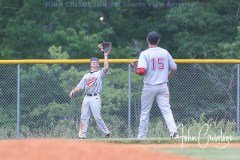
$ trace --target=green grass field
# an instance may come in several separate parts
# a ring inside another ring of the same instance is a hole
[[[202,159],[207,160],[239,160],[240,158],[240,148],[227,148],[223,149],[213,148],[203,148],[205,149],[197,148],[191,148],[175,149],[169,148],[171,149],[160,149],[157,151],[162,152],[167,152],[179,154],[184,155],[186,155],[190,157]]]
[[[159,147],[155,147],[153,151],[160,152],[166,152],[183,155],[186,155],[193,158],[204,160],[239,160],[240,158],[240,147],[232,148],[229,146],[225,147],[227,148],[221,149],[218,148],[214,145],[210,145],[213,143],[209,143],[209,146],[206,146],[206,148],[201,148],[198,144],[197,142],[193,143],[184,143],[183,148],[181,146],[181,139],[177,140],[173,140],[169,138],[151,138],[144,140],[138,140],[133,138],[127,139],[129,138],[123,139],[111,138],[109,139],[102,139],[99,141],[103,141],[111,143],[131,144],[152,145],[150,144],[156,145],[154,146],[159,145]],[[240,146],[240,137],[236,136],[231,142],[237,146]],[[177,146],[176,147],[164,148],[163,145],[167,145],[165,144],[170,145],[172,144]],[[194,144],[194,148],[187,147],[187,144]],[[219,143],[218,147],[223,147],[225,144],[220,145]],[[97,141],[99,140],[95,140],[93,141]]]

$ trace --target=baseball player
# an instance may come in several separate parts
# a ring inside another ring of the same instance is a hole
[[[85,139],[86,137],[88,126],[91,111],[93,115],[97,125],[104,137],[107,138],[111,135],[106,125],[101,117],[100,108],[101,110],[101,97],[100,97],[102,90],[102,85],[103,79],[106,75],[107,74],[109,65],[108,60],[108,55],[110,52],[111,48],[108,50],[104,51],[102,45],[98,45],[104,53],[104,66],[100,71],[99,68],[99,59],[95,57],[91,58],[90,61],[90,73],[85,74],[77,86],[69,93],[69,97],[72,98],[73,94],[81,90],[85,90],[85,94],[82,105],[81,110],[81,116],[79,132],[78,136],[82,139]]]
[[[179,138],[177,131],[177,129],[169,103],[169,91],[167,82],[170,77],[176,72],[177,66],[172,57],[167,50],[162,48],[158,47],[160,41],[160,37],[158,33],[153,31],[148,34],[147,39],[148,44],[149,48],[141,53],[138,61],[138,65],[131,63],[135,70],[136,74],[144,76],[143,81],[144,85],[142,90],[141,99],[141,108],[140,123],[138,131],[138,139],[143,139],[147,137],[148,130],[149,116],[152,105],[154,100],[156,99],[158,105],[162,113],[168,128],[171,138]]]

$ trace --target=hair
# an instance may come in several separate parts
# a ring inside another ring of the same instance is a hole
[[[98,61],[99,63],[99,59],[96,57],[92,57],[90,60],[90,62],[94,61]]]
[[[159,35],[156,31],[152,31],[151,33],[150,31],[147,37],[148,40],[151,45],[157,45],[158,41],[160,40],[160,36]]]

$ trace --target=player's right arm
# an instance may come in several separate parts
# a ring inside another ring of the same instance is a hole
[[[78,86],[77,86],[69,93],[69,97],[72,98],[74,94],[81,90],[82,89]]]
[[[84,76],[76,87],[69,93],[69,97],[72,98],[74,94],[81,90],[85,88],[85,74]]]
[[[141,75],[142,75],[146,74],[147,66],[147,62],[143,52],[140,54],[140,56],[138,61],[138,65],[136,69],[135,70],[136,74]]]

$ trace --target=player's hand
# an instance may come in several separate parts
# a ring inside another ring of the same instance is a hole
[[[133,61],[135,62],[130,62],[131,67],[134,69],[134,72],[137,68],[137,61]]]
[[[72,98],[75,93],[74,91],[71,91],[68,96],[70,97],[68,98]]]

